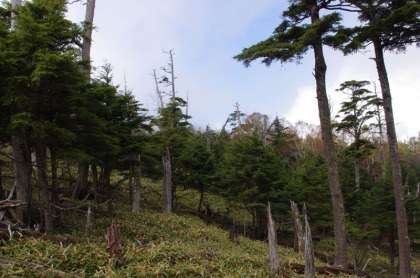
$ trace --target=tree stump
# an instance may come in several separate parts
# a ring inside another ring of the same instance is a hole
[[[281,266],[278,255],[278,251],[277,238],[275,224],[274,220],[272,218],[270,204],[268,204],[267,213],[267,219],[268,217],[267,225],[268,231],[269,251],[271,267],[271,273],[270,277],[283,277],[283,272],[282,274]]]
[[[119,266],[123,265],[123,257],[121,247],[120,229],[119,225],[113,224],[111,226],[107,228],[107,241],[109,249],[110,256],[113,256],[118,259],[116,265]]]

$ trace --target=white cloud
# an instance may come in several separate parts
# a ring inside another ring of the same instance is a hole
[[[292,107],[285,115],[286,120],[290,121],[291,123],[295,123],[299,121],[303,121],[311,124],[315,124],[319,125],[319,117],[317,104],[316,97],[316,91],[315,87],[307,86],[309,87],[302,87],[298,89],[297,97],[295,98],[295,102]]]

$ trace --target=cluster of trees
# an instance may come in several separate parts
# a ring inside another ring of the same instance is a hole
[[[419,16],[420,9],[419,2],[414,0],[392,1],[329,0],[325,1],[311,0],[290,1],[289,9],[283,13],[284,20],[275,30],[273,35],[268,39],[244,50],[234,58],[244,62],[245,66],[249,66],[252,61],[262,58],[263,63],[269,65],[275,61],[287,62],[299,61],[308,50],[313,49],[315,61],[315,72],[316,88],[324,151],[331,191],[334,216],[335,238],[335,266],[347,268],[345,220],[342,191],[333,144],[328,101],[326,90],[326,74],[327,68],[323,52],[323,46],[327,45],[340,50],[345,54],[353,53],[372,44],[375,55],[375,61],[382,93],[382,98],[387,130],[390,161],[392,173],[397,214],[399,246],[399,274],[403,277],[408,277],[410,273],[410,252],[408,230],[398,146],[393,117],[390,88],[384,58],[384,51],[404,51],[407,46],[420,41]],[[360,24],[354,27],[345,27],[340,24],[343,13],[357,13]]]
[[[241,203],[252,216],[251,237],[264,240],[267,236],[266,204],[271,202],[274,217],[282,222],[290,221],[289,200],[306,205],[314,234],[336,234],[336,266],[347,267],[347,238],[358,242],[387,238],[389,245],[391,271],[394,272],[395,238],[399,238],[400,275],[407,276],[410,272],[408,230],[414,238],[420,230],[416,227],[420,174],[420,165],[417,150],[420,143],[420,137],[398,145],[395,135],[389,89],[383,57],[383,50],[402,50],[409,44],[418,41],[420,4],[415,1],[325,1],[308,0],[293,1],[284,15],[285,19],[269,39],[247,49],[235,57],[247,65],[260,57],[268,65],[275,61],[287,62],[299,60],[310,48],[315,52],[315,73],[321,128],[301,123],[293,125],[257,112],[249,115],[242,113],[238,104],[220,131],[195,129],[189,122],[188,103],[176,93],[174,51],[165,52],[169,57],[168,65],[161,68],[163,75],[154,74],[159,107],[157,116],[151,117],[125,85],[122,89],[113,82],[111,65],[105,64],[91,77],[89,56],[94,0],[88,1],[86,22],[80,26],[65,19],[67,0],[35,0],[28,2],[13,1],[13,5],[4,5],[0,10],[0,137],[3,153],[11,149],[17,199],[26,204],[17,210],[16,220],[25,227],[42,222],[46,233],[53,233],[61,197],[84,198],[89,194],[97,199],[112,200],[116,190],[123,186],[123,182],[111,182],[111,173],[116,171],[126,180],[133,212],[139,213],[141,177],[163,181],[162,210],[172,213],[177,192],[181,188],[192,188],[202,192],[197,211],[203,210],[204,192],[211,191]],[[348,95],[336,120],[332,122],[325,85],[326,67],[323,55],[323,45],[329,45],[349,53],[369,45],[374,44],[382,97],[378,97],[367,81],[345,81],[338,90]],[[362,26],[346,28],[339,24],[341,17],[339,13],[319,14],[324,9],[359,13]],[[40,193],[40,206],[36,208],[32,198],[35,189]],[[42,211],[40,219],[34,212],[38,209]],[[111,214],[113,202],[108,202]]]

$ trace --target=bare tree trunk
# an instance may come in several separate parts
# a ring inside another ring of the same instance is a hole
[[[401,167],[399,157],[398,143],[396,134],[393,114],[390,88],[386,69],[383,54],[383,49],[378,39],[372,39],[375,51],[375,60],[378,74],[381,86],[387,132],[389,152],[394,188],[394,193],[396,205],[399,245],[399,275],[402,277],[410,277],[411,272],[410,261],[410,242],[408,232],[408,228],[402,180]]]
[[[141,179],[141,169],[140,165],[134,165],[134,174],[135,172],[133,191],[133,195],[132,212],[135,213],[139,213],[140,209],[140,199]],[[139,162],[140,160],[140,155],[139,154],[136,158]]]
[[[91,54],[91,42],[92,38],[93,24],[95,5],[95,0],[87,0],[85,16],[84,28],[85,36],[83,40],[82,47],[82,60],[90,62]],[[79,197],[80,191],[83,191],[83,189],[87,188],[88,181],[88,177],[89,165],[85,162],[80,162],[78,169],[78,174],[75,191],[73,191],[72,197],[73,199]],[[85,74],[87,78],[88,82],[90,82],[91,71],[89,67]]]
[[[344,203],[339,178],[332,133],[330,114],[330,109],[326,89],[326,72],[327,68],[324,57],[322,43],[320,39],[313,45],[315,61],[315,73],[317,97],[320,121],[323,144],[330,187],[334,220],[335,250],[335,261],[334,265],[339,268],[346,270],[348,269],[347,256],[347,249],[344,207]],[[311,22],[314,23],[319,19],[319,11],[315,0],[311,8]]]
[[[355,191],[358,192],[360,191],[360,159],[359,157],[355,157],[354,159],[355,169],[355,184],[356,188]]]
[[[39,188],[41,192],[43,208],[45,227],[45,234],[53,234],[53,223],[52,212],[49,193],[48,184],[47,164],[46,155],[46,147],[40,142],[38,142],[36,148],[36,161],[37,167]]]
[[[210,130],[208,125],[206,128],[206,142],[207,150],[210,151],[211,151],[211,147],[210,134]]]
[[[162,93],[159,88],[159,84],[156,73],[156,70],[153,70],[153,75],[155,83],[156,91],[159,101],[159,108],[162,109],[164,108],[163,96]]]
[[[268,217],[267,225],[268,233],[269,249],[271,268],[271,277],[282,276],[281,271],[281,266],[278,255],[278,248],[277,239],[276,228],[274,220],[272,218],[270,204],[268,204],[267,213],[267,219]]]
[[[267,115],[263,115],[263,129],[262,136],[263,146],[265,147],[267,144],[267,136],[269,128],[268,125],[268,117]]]
[[[314,253],[312,241],[312,237],[309,223],[308,222],[307,216],[305,213],[305,231],[304,242],[305,246],[304,248],[305,268],[305,278],[315,278],[315,272],[314,257]]]
[[[386,165],[385,146],[385,142],[384,138],[383,125],[381,111],[380,104],[378,103],[376,103],[376,108],[377,116],[379,131],[380,138],[381,152],[381,159],[382,163],[381,167],[382,173],[382,177],[384,177],[386,173]],[[376,85],[374,81],[374,89],[375,97],[378,97]]]
[[[87,214],[86,226],[85,233],[85,237],[88,238],[89,236],[92,225],[92,216],[91,205],[91,201],[89,201],[88,209]]]
[[[171,166],[169,149],[167,146],[165,149],[166,154],[162,157],[163,169],[163,200],[162,207],[163,211],[169,214],[173,213],[172,212],[172,198],[171,177]]]
[[[296,203],[292,201],[290,201],[291,203],[291,208],[293,216],[294,225],[295,231],[295,235],[297,240],[298,250],[299,252],[303,253],[304,249],[304,244],[303,240],[304,236],[303,231],[303,226],[300,217],[299,210]]]
[[[91,54],[91,43],[92,37],[93,25],[95,6],[95,0],[87,0],[84,27],[85,33],[85,38],[83,39],[82,50],[82,60],[90,60]],[[90,79],[90,69],[87,74],[87,75]]]

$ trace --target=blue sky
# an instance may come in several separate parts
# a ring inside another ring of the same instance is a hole
[[[212,129],[220,128],[234,108],[234,104],[238,102],[242,111],[247,114],[255,112],[265,113],[272,118],[279,116],[293,123],[299,120],[314,124],[319,124],[315,93],[315,81],[313,77],[313,57],[310,51],[300,65],[292,64],[273,64],[269,69],[257,62],[246,68],[232,58],[244,48],[268,38],[281,21],[281,14],[288,4],[286,0],[156,0],[152,1],[138,0],[97,0],[94,23],[97,29],[93,34],[92,57],[95,66],[100,66],[106,60],[114,66],[115,83],[124,85],[124,78],[138,100],[154,114],[157,108],[157,104],[153,80],[151,75],[154,68],[159,72],[160,67],[166,65],[168,56],[161,51],[174,49],[177,95],[185,99],[189,95],[189,111],[194,125],[204,127],[209,124]],[[387,54],[386,59],[394,104],[394,111],[399,139],[405,139],[411,136],[416,136],[420,130],[419,112],[420,98],[420,73],[419,60],[420,50],[412,47],[404,54],[397,55]],[[327,78],[327,85],[333,111],[338,110],[343,97],[334,90],[345,80],[377,80],[376,68],[373,61],[368,58],[373,56],[372,50],[346,57],[329,49],[324,49],[328,67]],[[80,3],[75,3],[69,6],[69,18],[77,23],[84,20],[85,7]]]

